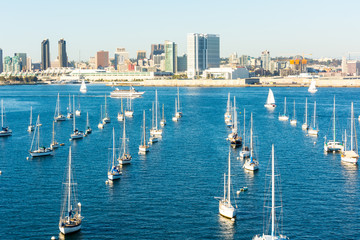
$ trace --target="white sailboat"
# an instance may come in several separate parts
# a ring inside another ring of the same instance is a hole
[[[342,153],[341,157],[341,161],[350,163],[357,164],[359,158],[358,149],[357,143],[356,132],[354,117],[353,102],[351,104],[351,124],[350,128],[351,132],[350,139],[350,149],[348,150],[345,142],[345,147],[343,152]]]
[[[316,83],[314,79],[313,78],[308,89],[308,92],[312,93],[316,93],[318,90],[316,87]]]
[[[232,120],[231,105],[230,93],[228,93],[228,98],[227,102],[226,113],[224,115],[225,122],[228,126],[230,125],[231,127],[232,123]]]
[[[32,157],[34,157],[47,156],[52,155],[53,151],[51,148],[43,147],[45,146],[40,146],[40,125],[41,127],[40,120],[40,115],[38,115],[38,116],[34,133],[31,145],[29,152]]]
[[[120,179],[122,173],[121,172],[118,165],[117,167],[116,163],[115,165],[116,160],[116,156],[115,139],[115,132],[113,127],[113,137],[112,135],[113,140],[112,153],[112,157],[109,171],[108,172],[108,179],[111,180],[115,180]]]
[[[285,96],[284,105],[284,114],[283,115],[279,115],[278,119],[281,121],[288,121],[289,118],[286,114],[286,109],[287,111],[286,106],[286,98]]]
[[[180,108],[180,104],[179,91],[179,87],[177,87],[177,111],[175,115],[177,118],[181,118],[183,114],[182,113]]]
[[[69,104],[67,109],[68,113],[67,111],[67,117],[68,119],[73,118],[73,114],[71,106],[71,98],[69,93]],[[73,110],[75,110],[74,108]]]
[[[294,108],[293,117],[290,121],[290,124],[294,126],[298,125],[297,124],[296,116],[295,105],[295,99],[294,102]]]
[[[155,115],[155,121],[153,118],[153,125],[151,130],[150,128],[150,136],[159,137],[161,137],[163,130],[158,128],[158,104],[157,89],[155,92],[155,113],[154,112],[153,116]]]
[[[87,91],[86,83],[85,82],[83,78],[80,89],[81,94],[82,93],[86,93]]]
[[[12,130],[7,126],[5,126],[4,121],[5,113],[3,112],[5,112],[3,104],[3,99],[1,99],[1,124],[0,137],[2,137],[11,136],[12,134]]]
[[[163,128],[166,124],[166,121],[164,113],[164,104],[162,104],[162,119],[160,120],[160,124]]]
[[[134,111],[132,109],[132,98],[130,97],[131,98],[127,98],[127,109],[125,111],[125,116],[128,117],[133,117]]]
[[[127,142],[128,140],[128,138],[126,138],[126,120],[124,120],[123,123],[123,130],[122,145],[120,149],[120,151],[118,161],[120,165],[124,165],[132,163],[131,162],[132,156],[130,155]]]
[[[233,116],[234,116],[233,123],[232,131],[228,136],[228,140],[229,140],[232,147],[235,148],[236,148],[242,145],[242,139],[238,133],[238,123],[237,116],[236,99],[234,95],[234,99]]]
[[[55,121],[53,121],[52,137],[52,140],[50,146],[51,149],[55,149],[59,147],[59,143],[56,141],[55,136],[55,128],[54,124],[55,126]]]
[[[319,131],[316,124],[316,100],[314,103],[314,111],[313,122],[312,126],[310,126],[308,130],[308,134],[312,136],[317,136]]]
[[[98,125],[98,126],[99,129],[103,129],[104,128],[104,124],[102,120],[103,119],[102,108],[102,104],[101,106],[101,110],[100,121]]]
[[[88,135],[92,133],[92,130],[89,123],[89,116],[87,111],[87,115],[86,128],[85,135]]]
[[[305,108],[305,114],[304,116],[305,120],[303,124],[302,125],[302,130],[306,130],[304,131],[308,130],[309,127],[308,122],[308,110],[307,99],[306,97]]]
[[[158,137],[162,137],[160,136],[156,136],[158,135],[151,134],[151,132],[154,128],[154,124],[155,120],[154,122],[155,117],[154,102],[152,102],[152,120],[151,118],[152,122],[151,120],[152,123],[151,124],[152,128],[150,130],[150,135],[148,144],[152,144],[158,142]]]
[[[60,109],[60,103],[59,92],[58,94],[57,101],[56,105],[54,118],[55,122],[61,121],[65,121],[66,120],[65,116],[61,114]]]
[[[80,100],[79,96],[78,98],[78,109],[76,109],[75,114],[77,116],[81,116]]]
[[[118,113],[117,118],[118,121],[123,121],[124,119],[123,104],[123,98],[121,98],[121,112]]]
[[[32,123],[32,107],[31,105],[30,114],[30,119],[28,129],[28,130],[26,131],[31,132],[33,131],[35,127]]]
[[[73,117],[73,132],[70,137],[71,137],[72,140],[79,139],[80,139],[84,137],[84,133],[83,131],[79,131],[76,127],[76,117]],[[73,110],[75,107],[75,99],[73,95]]]
[[[253,240],[288,240],[289,238],[283,235],[279,232],[279,228],[278,226],[279,222],[279,218],[276,215],[276,209],[280,207],[282,208],[282,205],[278,206],[276,206],[275,189],[275,173],[274,152],[274,145],[272,145],[272,163],[271,172],[272,170],[271,179],[271,232],[270,234],[264,233],[261,235],[257,235],[253,237]],[[268,225],[267,227],[263,229],[267,229],[266,233],[269,229]],[[268,208],[268,206],[264,206],[264,208]],[[267,222],[269,221],[265,221],[263,222]]]
[[[143,112],[143,118],[142,135],[141,144],[139,146],[139,154],[146,154],[149,150],[149,145],[147,145],[146,138],[146,130],[145,113],[145,109]]]
[[[249,157],[250,155],[250,151],[248,146],[246,146],[246,111],[244,108],[244,118],[243,135],[242,148],[239,154],[240,159],[244,159]]]
[[[258,170],[259,163],[258,162],[254,156],[254,152],[253,135],[253,116],[251,112],[251,120],[250,137],[250,157],[247,159],[246,160],[243,166],[243,168],[250,171],[254,171]]]
[[[274,95],[271,89],[269,89],[269,91],[268,95],[267,100],[264,106],[268,109],[271,110],[272,110],[276,107]]]
[[[231,200],[231,154],[229,150],[228,159],[228,167],[227,184],[226,181],[226,175],[224,172],[224,194],[223,198],[217,197],[215,198],[219,200],[219,211],[220,215],[233,220],[234,221],[235,221],[237,213],[237,207],[235,202],[235,207],[232,205]]]
[[[336,141],[336,125],[335,100],[335,95],[334,97],[333,115],[333,135],[333,139],[326,142],[326,136],[325,138],[324,147],[324,151],[327,152],[339,152],[343,151],[344,146],[342,142]]]
[[[105,93],[105,108],[104,106],[105,115],[103,119],[102,120],[103,124],[111,123],[109,122],[111,121],[109,115],[108,117],[107,108],[107,97]]]
[[[77,184],[74,182],[72,170],[71,165],[72,164],[71,147],[69,149],[69,158],[68,173],[67,180],[64,184],[66,185],[64,196],[64,200],[62,204],[61,213],[59,223],[59,229],[62,234],[67,234],[75,232],[80,230],[83,217],[82,218],[81,211],[81,203],[77,202],[76,189],[74,186]]]
[[[175,97],[175,113],[173,117],[172,116],[172,121],[176,122],[180,119],[176,116],[177,110],[177,100]]]

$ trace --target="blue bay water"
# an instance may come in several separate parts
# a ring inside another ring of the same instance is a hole
[[[35,86],[0,86],[0,95],[6,107],[6,120],[13,132],[13,136],[0,139],[0,217],[0,239],[48,239],[59,234],[58,225],[60,212],[62,183],[66,169],[69,145],[73,145],[73,166],[77,183],[78,197],[82,204],[83,226],[80,232],[66,237],[66,239],[249,239],[263,231],[263,209],[266,172],[271,152],[271,143],[275,144],[277,167],[281,173],[281,181],[283,205],[283,233],[293,239],[360,239],[359,169],[355,166],[342,164],[338,155],[323,153],[324,136],[331,134],[332,98],[336,95],[339,139],[346,126],[349,130],[350,105],[353,100],[356,116],[360,113],[360,93],[358,89],[346,88],[322,88],[314,95],[309,94],[306,88],[273,88],[278,107],[271,113],[263,107],[269,88],[180,88],[182,110],[184,115],[177,124],[171,121],[174,110],[174,100],[177,88],[158,88],[159,103],[165,105],[165,116],[167,120],[162,140],[152,146],[148,155],[140,157],[137,153],[141,138],[142,110],[147,112],[147,126],[149,127],[151,114],[150,110],[156,88],[137,88],[146,92],[142,97],[133,101],[135,111],[132,119],[127,118],[127,131],[130,151],[133,156],[132,165],[124,167],[122,179],[112,185],[106,185],[107,173],[112,127],[116,130],[118,144],[123,125],[115,119],[120,108],[120,100],[108,98],[108,109],[112,122],[101,131],[97,127],[100,117],[100,105],[104,103],[104,94],[108,94],[114,89],[103,85],[89,85],[87,94],[79,94],[79,85],[51,86],[39,85]],[[218,215],[218,202],[213,197],[223,195],[223,173],[227,171],[227,155],[230,147],[226,140],[229,130],[225,125],[224,118],[228,92],[236,96],[241,130],[243,121],[243,108],[246,108],[248,122],[252,111],[254,115],[255,152],[261,169],[253,175],[243,171],[241,161],[235,159],[239,151],[231,149],[234,190],[248,185],[248,191],[241,194],[237,202],[239,210],[236,224]],[[55,124],[57,140],[66,145],[56,150],[53,157],[27,159],[32,137],[26,130],[29,120],[30,105],[33,107],[33,118],[40,114],[42,125],[41,134],[42,142],[48,146],[51,140],[52,122],[58,91],[61,96],[61,111],[65,114],[69,94],[75,94],[76,100],[80,99],[82,114],[76,120],[77,127],[84,130],[88,111],[93,133],[82,140],[72,142],[68,141],[72,128],[72,120]],[[320,132],[317,138],[307,136],[301,129],[306,97],[308,97],[310,122],[313,109],[313,101],[317,100],[317,113]],[[278,115],[283,112],[283,103],[287,96],[288,111],[291,117],[295,99],[298,125],[294,127],[277,119]]]

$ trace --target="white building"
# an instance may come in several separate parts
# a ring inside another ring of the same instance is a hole
[[[236,68],[210,68],[204,71],[203,74],[203,78],[217,78],[230,79],[234,79],[249,78],[249,72],[247,68],[243,67],[240,67]]]
[[[122,65],[126,63],[125,62],[129,59],[129,54],[130,53],[126,52],[125,48],[117,48],[115,54],[114,53],[115,65],[116,70],[118,66],[118,65]]]

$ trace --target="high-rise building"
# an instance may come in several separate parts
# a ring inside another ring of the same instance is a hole
[[[27,68],[27,54],[25,53],[15,53],[14,56],[18,56],[19,57],[19,61],[21,65],[20,68],[21,66],[21,70],[25,71]]]
[[[124,49],[126,48],[117,48],[115,53],[114,56],[115,69],[118,69],[118,65],[122,65],[126,64],[126,62],[129,58],[129,53]]]
[[[220,39],[219,35],[213,34],[209,34],[189,33],[187,36],[187,67],[188,77],[193,77],[200,74],[204,70],[208,68],[215,68],[219,67],[220,63]]]
[[[63,38],[58,41],[58,49],[59,63],[60,67],[68,67],[68,61],[66,49],[66,42]]]
[[[159,55],[163,53],[164,53],[164,45],[162,44],[152,44],[151,47],[150,59],[153,59],[154,54],[155,55]]]
[[[139,50],[136,52],[137,58],[137,60],[142,60],[146,58],[146,51],[144,50]]]
[[[41,56],[42,70],[45,70],[50,67],[50,46],[49,39],[46,39],[42,41],[41,46]]]
[[[11,72],[16,73],[21,71],[21,66],[20,57],[18,56],[14,56],[12,59],[10,56],[6,56],[5,58],[4,71],[7,72]]]
[[[31,57],[27,57],[26,64],[26,69],[27,71],[31,71],[32,69],[32,61]]]
[[[178,56],[177,59],[177,72],[186,72],[187,70],[187,55],[185,54],[182,56]]]
[[[261,67],[265,70],[270,71],[270,60],[271,60],[270,56],[270,52],[267,50],[266,50],[262,52],[261,59]]]
[[[4,72],[3,71],[3,51],[0,47],[0,73]]]
[[[173,43],[175,42],[165,41],[165,71],[168,72],[176,73],[177,71],[177,44]]]
[[[246,55],[242,55],[239,60],[239,65],[244,67],[249,66],[251,65],[250,60],[250,56]]]
[[[100,68],[104,68],[109,66],[109,52],[107,51],[100,50],[102,51],[98,51],[95,57],[95,66],[97,69]]]
[[[161,53],[163,54],[155,55],[154,54],[153,59],[154,65],[156,65],[160,66],[162,60],[165,60],[165,53]]]

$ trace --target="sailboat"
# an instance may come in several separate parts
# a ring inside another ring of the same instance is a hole
[[[177,87],[177,111],[175,115],[177,118],[181,118],[182,117],[182,113],[180,109],[180,104],[179,91],[179,87]]]
[[[113,141],[112,152],[112,156],[110,168],[108,172],[108,179],[111,180],[116,180],[120,178],[122,173],[121,172],[119,168],[119,166],[115,165],[116,157],[115,139],[115,132],[113,127]]]
[[[271,173],[272,171],[271,178],[271,232],[270,234],[264,233],[261,235],[257,235],[253,237],[253,240],[288,240],[289,238],[279,233],[279,229],[278,225],[280,221],[279,222],[279,218],[276,215],[276,208],[282,207],[282,205],[280,206],[276,206],[275,201],[276,201],[275,194],[275,173],[274,152],[274,145],[272,145],[272,162]],[[267,226],[263,228],[269,230],[269,226]],[[268,206],[264,206],[264,208],[269,208]],[[267,222],[269,221],[265,221],[263,222]]]
[[[286,114],[286,98],[285,96],[284,105],[284,114],[283,115],[279,115],[278,119],[281,121],[288,121],[289,118]]]
[[[142,136],[141,143],[139,147],[139,154],[146,154],[149,150],[149,145],[146,144],[146,130],[145,113],[145,109],[143,112],[143,117]]]
[[[130,155],[127,142],[128,138],[126,138],[126,132],[125,128],[126,124],[124,123],[126,122],[124,119],[123,128],[123,133],[122,144],[119,155],[118,161],[120,165],[124,165],[132,163],[131,162],[132,156]]]
[[[151,134],[151,132],[154,128],[154,122],[155,116],[154,118],[155,113],[154,106],[154,102],[152,102],[152,128],[150,129],[150,133],[149,142],[147,143],[152,144],[158,142],[158,137],[162,137],[160,136],[159,136]]]
[[[85,134],[86,135],[88,135],[92,133],[92,130],[89,123],[89,116],[87,111],[86,129]]]
[[[105,93],[105,116],[102,120],[103,124],[111,123],[109,122],[111,121],[109,115],[108,117],[107,108],[107,97]]]
[[[350,139],[350,149],[348,150],[345,142],[345,147],[343,153],[342,151],[341,160],[342,161],[350,163],[357,164],[359,158],[358,151],[357,140],[356,135],[356,131],[354,117],[353,101],[351,104],[351,124],[350,128],[351,132]]]
[[[121,111],[122,112],[118,113],[117,117],[118,121],[123,121],[124,119],[123,104],[123,98],[121,98]]]
[[[325,138],[324,147],[324,151],[327,152],[339,152],[343,151],[344,146],[342,142],[336,141],[336,123],[335,106],[335,95],[334,97],[333,115],[333,135],[333,140],[328,140],[330,141],[326,142],[326,136]]]
[[[78,108],[75,112],[76,117],[77,116],[81,116],[80,100],[79,96],[78,98]]]
[[[76,117],[73,117],[73,132],[70,137],[71,137],[72,140],[76,139],[80,139],[84,137],[84,135],[83,131],[79,131],[76,127]],[[75,100],[73,95],[73,110],[75,107]]]
[[[271,110],[273,110],[276,106],[275,102],[274,95],[271,89],[269,89],[267,100],[264,106],[268,109]]]
[[[234,103],[233,112],[234,116],[233,123],[232,131],[228,136],[228,140],[229,140],[232,147],[235,148],[236,148],[242,145],[242,140],[238,133],[238,127],[237,116],[236,99],[234,95]]]
[[[245,162],[243,166],[243,168],[247,170],[254,171],[258,170],[259,163],[258,162],[255,158],[254,156],[254,152],[253,135],[253,116],[251,112],[251,120],[250,137],[250,156]]]
[[[60,109],[60,103],[59,92],[58,94],[57,101],[56,105],[54,118],[55,122],[61,121],[65,121],[66,120],[65,116],[61,114]]]
[[[26,131],[31,132],[33,131],[35,127],[32,123],[32,107],[31,105],[30,112],[30,119],[28,129],[28,130]]]
[[[294,102],[294,107],[293,118],[290,120],[290,124],[294,126],[296,126],[297,122],[296,118],[295,105],[295,99]]]
[[[162,104],[162,118],[160,122],[160,124],[163,128],[166,124],[166,121],[164,113],[164,104]]]
[[[316,93],[318,91],[316,87],[316,84],[314,79],[313,78],[308,89],[308,92],[312,93]]]
[[[81,94],[82,93],[86,93],[87,91],[86,83],[85,82],[83,78],[80,89]]]
[[[163,130],[158,128],[158,104],[157,89],[155,92],[155,113],[154,112],[153,116],[155,115],[155,121],[153,118],[153,125],[151,130],[150,128],[150,136],[161,137],[162,133]]]
[[[71,165],[72,164],[71,147],[69,149],[69,160],[67,181],[64,183],[66,186],[64,194],[64,200],[62,204],[61,213],[59,223],[59,229],[61,233],[65,235],[71,233],[75,232],[80,230],[83,217],[82,218],[81,211],[81,203],[77,202],[76,189],[78,188],[74,187],[77,184],[74,182],[72,170]]]
[[[228,126],[229,124],[232,125],[232,119],[231,110],[231,106],[230,93],[228,93],[228,98],[227,102],[226,113],[224,115],[225,122]]]
[[[314,103],[314,111],[313,122],[312,126],[308,129],[308,134],[313,136],[317,136],[319,131],[316,125],[316,100]]]
[[[102,115],[103,117],[102,110],[102,104],[101,106],[101,110],[100,121],[98,125],[99,130],[100,129],[103,129],[104,128],[104,124],[102,120],[103,119]]]
[[[250,156],[250,151],[248,146],[246,146],[246,112],[244,108],[244,122],[243,137],[242,148],[239,154],[240,158],[240,159],[244,159]]]
[[[308,130],[309,126],[308,125],[308,110],[307,99],[306,97],[305,108],[305,117],[304,115],[305,121],[302,125],[302,130],[306,130],[304,131]]]
[[[132,98],[130,97],[131,98],[127,98],[127,109],[125,111],[125,116],[128,117],[133,117],[134,111],[133,113],[132,106]]]
[[[235,202],[235,207],[233,206],[231,202],[231,154],[229,150],[228,159],[228,167],[227,184],[226,181],[226,175],[224,172],[224,194],[223,198],[217,197],[215,198],[219,200],[219,211],[220,215],[225,216],[223,217],[229,218],[235,221],[237,212],[237,207]]]
[[[175,97],[175,113],[173,117],[172,116],[172,121],[177,122],[179,118],[176,116],[177,110],[177,106],[178,108],[177,104],[177,100]]]
[[[73,115],[71,107],[71,98],[69,93],[69,105],[67,109],[68,113],[67,112],[67,117],[68,119],[73,118]],[[74,108],[73,110],[75,110]]]
[[[40,125],[41,127],[40,120],[40,115],[38,115],[38,116],[34,133],[31,145],[29,152],[32,157],[36,157],[52,155],[53,151],[51,148],[43,147],[45,146],[40,146]]]
[[[55,125],[54,127],[55,121],[53,121],[52,137],[52,140],[50,146],[51,149],[54,149],[59,147],[59,143],[56,141],[55,136]]]

